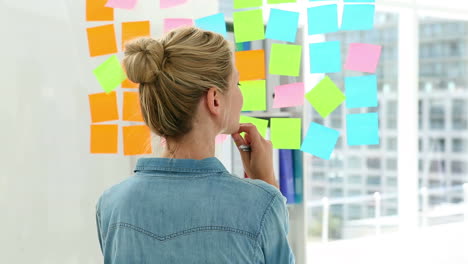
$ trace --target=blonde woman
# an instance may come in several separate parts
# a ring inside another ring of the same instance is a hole
[[[139,84],[139,92],[142,114],[145,122],[152,132],[166,139],[166,147],[161,157],[141,157],[137,162],[134,175],[104,191],[96,205],[96,217],[99,240],[105,263],[294,263],[294,256],[288,243],[287,236],[289,227],[286,199],[278,189],[273,171],[271,142],[263,138],[252,124],[238,124],[243,101],[242,95],[238,86],[239,74],[234,64],[232,47],[221,35],[192,27],[185,27],[169,32],[160,39],[140,38],[128,43],[125,48],[124,67],[130,80]],[[215,156],[215,137],[221,133],[230,134],[238,147],[242,158],[244,169],[250,178],[244,179],[231,175]],[[241,146],[250,146],[250,151],[244,151]],[[241,131],[246,133],[244,138],[240,136]]]

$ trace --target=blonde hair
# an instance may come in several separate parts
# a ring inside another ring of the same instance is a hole
[[[228,90],[229,77],[233,71],[232,55],[233,51],[232,46],[222,35],[212,32],[193,27],[184,27],[173,30],[159,39],[148,37],[138,38],[129,42],[125,46],[125,56],[123,60],[123,65],[126,71],[128,79],[139,84],[139,94],[140,104],[144,121],[154,133],[165,138],[171,137],[177,139],[191,131],[193,119],[196,113],[197,107],[202,97],[209,88],[215,87],[223,94]]]

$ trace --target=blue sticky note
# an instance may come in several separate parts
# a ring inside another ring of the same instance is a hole
[[[309,127],[307,134],[301,146],[301,151],[303,151],[326,160],[329,160],[337,142],[339,137],[340,132],[336,130],[326,127],[317,123],[312,122]]]
[[[310,35],[337,32],[339,28],[338,27],[338,12],[337,5],[335,4],[333,5],[327,5],[315,7],[308,8],[308,34]]]
[[[342,21],[341,30],[370,30],[374,28],[375,5],[354,5],[356,4],[351,5],[349,4],[344,6],[343,17]]]
[[[347,124],[346,123],[347,133],[347,140],[349,146],[363,145],[377,145],[380,143],[379,136],[379,124],[378,113],[367,113],[363,114],[348,114],[346,118]]]
[[[266,33],[266,38],[271,39],[290,42],[296,42],[296,35],[298,27],[299,17],[299,13],[290,11],[281,10],[272,8],[270,11],[270,15],[267,26]]]
[[[345,80],[345,84],[346,104],[347,108],[375,107],[378,105],[377,86],[377,79],[376,75],[366,75],[368,76],[347,77]]]
[[[206,30],[215,32],[220,34],[224,36],[225,38],[227,35],[227,31],[226,26],[225,17],[223,13],[218,13],[220,14],[217,14],[201,18],[195,20],[195,25],[200,28]]]
[[[309,45],[310,69],[310,73],[334,73],[342,71],[341,41],[331,41],[329,42],[312,43]]]

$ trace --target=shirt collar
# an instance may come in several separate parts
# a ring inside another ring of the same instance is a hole
[[[228,172],[224,166],[219,159],[215,157],[211,157],[199,160],[193,159],[175,159],[155,157],[149,158],[139,158],[136,165],[134,172],[153,171],[179,172],[192,173],[205,173]]]

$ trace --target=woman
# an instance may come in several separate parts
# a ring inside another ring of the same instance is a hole
[[[123,64],[129,79],[139,84],[141,110],[145,122],[152,132],[166,138],[166,150],[160,158],[140,158],[137,162],[134,175],[106,190],[99,199],[96,206],[96,218],[100,245],[106,263],[294,263],[294,256],[287,241],[288,225],[288,214],[285,197],[280,192],[273,173],[271,141],[263,139],[253,124],[238,124],[243,101],[242,95],[238,86],[239,74],[234,65],[232,51],[228,43],[221,35],[192,27],[187,27],[172,31],[159,40],[148,38],[139,38],[127,44]],[[215,156],[215,137],[220,133],[231,134],[237,146],[250,145],[251,151],[240,151],[244,169],[251,179],[244,179],[231,175]],[[245,131],[245,139],[239,135]]]

